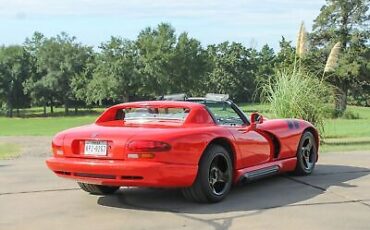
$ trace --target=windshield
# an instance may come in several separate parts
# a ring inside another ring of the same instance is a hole
[[[206,105],[208,109],[213,115],[218,124],[228,126],[240,126],[244,125],[244,122],[238,113],[231,106],[231,105],[223,101],[205,101],[201,103],[205,105]]]
[[[126,108],[118,110],[116,115],[116,119],[119,120],[127,120],[125,121],[134,120],[146,121],[155,120],[165,120],[184,121],[191,110],[187,108],[170,108],[172,107],[164,108],[141,107],[137,108]]]

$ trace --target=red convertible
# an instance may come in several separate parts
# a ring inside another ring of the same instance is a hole
[[[53,156],[46,161],[49,168],[59,176],[75,180],[83,190],[93,194],[112,194],[122,186],[157,187],[179,187],[187,199],[199,202],[217,202],[225,198],[233,184],[241,183],[284,172],[292,172],[299,175],[311,174],[318,159],[318,150],[319,136],[317,130],[307,121],[296,119],[265,119],[257,113],[252,113],[249,118],[225,95],[209,94],[204,98],[189,98],[179,102],[168,96],[165,100],[124,103],[108,108],[93,124],[70,129],[59,133],[53,138],[52,144]]]

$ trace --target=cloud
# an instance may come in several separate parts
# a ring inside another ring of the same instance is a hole
[[[325,0],[303,0],[299,1],[293,0],[233,0],[229,1],[221,0],[120,0],[29,0],[14,0],[10,1],[0,0],[0,18],[18,18],[16,19],[39,18],[72,17],[82,18],[85,17],[118,17],[123,20],[156,20],[172,22],[174,20],[182,20],[199,21],[199,23],[218,24],[222,26],[234,27],[239,26],[252,26],[256,27],[261,26],[276,26],[298,24],[302,21],[311,22],[318,13],[318,9],[323,5]]]
[[[258,0],[236,0],[232,1],[216,0],[127,0],[55,0],[0,0],[0,16],[13,16],[21,14],[32,17],[43,16],[104,16],[110,15],[121,16],[129,18],[162,17],[218,17],[248,14],[271,14],[292,13],[300,8],[304,9],[311,8],[318,4],[322,4],[324,0],[301,1],[289,0],[278,0],[280,1],[266,0],[262,1]]]
[[[10,0],[0,0],[0,19],[13,25],[7,36],[0,39],[7,39],[11,41],[27,36],[30,30],[39,30],[47,34],[57,33],[63,30],[71,33],[79,38],[85,39],[94,44],[101,43],[96,39],[105,39],[104,35],[120,34],[125,37],[134,38],[140,30],[147,26],[154,26],[161,22],[168,22],[174,25],[178,32],[186,31],[206,44],[220,42],[225,40],[238,41],[246,44],[255,39],[259,45],[272,42],[277,43],[282,34],[293,41],[301,21],[305,21],[308,30],[312,24],[313,19],[318,15],[320,7],[325,4],[325,0],[209,0]]]

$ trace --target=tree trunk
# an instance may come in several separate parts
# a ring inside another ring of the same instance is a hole
[[[68,115],[69,113],[69,105],[67,100],[65,100],[65,104],[64,107],[65,111],[65,115]]]
[[[8,109],[8,117],[12,118],[13,116],[13,109],[14,108],[10,107]]]
[[[50,111],[52,115],[54,112],[54,108],[53,99],[50,99]]]
[[[46,108],[47,110],[46,104],[46,102],[43,106],[43,116],[46,117],[46,112],[47,114]]]
[[[13,105],[12,100],[13,102],[12,98],[12,94],[9,94],[7,100],[7,105],[6,103],[7,109],[7,116],[9,117],[13,117]]]
[[[345,112],[347,104],[347,97],[348,91],[347,87],[344,87],[344,89],[339,89],[338,87],[337,93],[335,99],[335,108],[337,116],[341,116]]]
[[[78,107],[76,106],[75,105],[74,114],[77,115],[78,111]]]
[[[18,107],[16,110],[16,116],[19,117],[20,117],[20,111]]]

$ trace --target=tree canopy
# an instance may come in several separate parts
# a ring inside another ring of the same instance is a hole
[[[347,96],[350,89],[364,81],[370,85],[368,64],[369,60],[366,55],[369,49],[370,29],[369,25],[370,19],[370,13],[369,8],[370,4],[370,0],[327,0],[325,5],[321,8],[320,13],[314,21],[313,30],[310,34],[312,45],[318,48],[323,48],[327,53],[335,43],[340,42],[342,50],[338,58],[338,67],[330,73],[328,77],[330,82],[336,86],[338,93],[336,103],[336,108],[339,112],[343,112],[346,108],[347,102]]]
[[[190,96],[201,96],[208,92],[229,94],[233,100],[240,102],[258,102],[260,93],[259,83],[268,81],[282,69],[294,68],[298,59],[300,67],[333,84],[337,90],[336,108],[340,113],[345,110],[347,102],[369,106],[370,102],[370,23],[369,0],[327,0],[314,22],[313,29],[307,36],[308,40],[306,45],[306,32],[302,23],[296,49],[291,42],[284,37],[279,41],[279,50],[274,50],[266,44],[261,49],[249,48],[240,43],[227,41],[202,47],[202,43],[185,32],[177,34],[175,28],[165,22],[153,27],[148,27],[142,30],[135,39],[131,40],[120,37],[112,37],[96,48],[82,44],[74,37],[63,32],[53,37],[47,37],[37,31],[21,45],[0,47],[0,106],[6,111],[8,116],[13,116],[13,110],[33,106],[43,106],[45,115],[47,105],[53,110],[54,106],[64,106],[66,114],[70,107],[103,106],[121,102],[143,99],[153,99],[157,96],[174,93],[186,93]],[[334,44],[339,42],[341,46],[336,65],[328,71],[324,72],[325,63]]]

